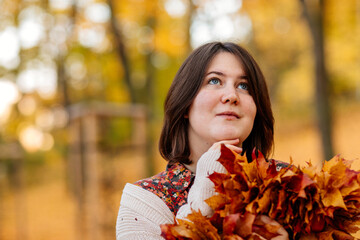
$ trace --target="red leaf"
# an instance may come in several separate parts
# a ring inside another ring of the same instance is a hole
[[[218,160],[225,168],[229,173],[233,173],[234,171],[234,163],[236,158],[235,153],[228,148],[223,144],[221,144],[221,154]]]
[[[323,215],[319,214],[318,215],[314,215],[311,221],[311,230],[314,232],[319,232],[323,230],[325,226],[325,217]]]

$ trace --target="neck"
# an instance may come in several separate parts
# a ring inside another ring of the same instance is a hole
[[[194,173],[196,173],[196,166],[199,159],[211,146],[212,144],[206,142],[200,141],[191,141],[189,137],[190,154],[189,159],[193,162],[190,164],[185,166]]]

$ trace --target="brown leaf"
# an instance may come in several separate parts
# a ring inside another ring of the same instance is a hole
[[[330,239],[339,240],[354,240],[355,238],[349,234],[342,231],[337,230],[333,229],[323,232],[318,234],[319,240],[332,240]]]
[[[279,223],[272,219],[266,216],[262,215],[263,216],[258,215],[255,220],[253,226],[253,232],[258,234],[266,239],[270,239],[275,237],[279,235],[278,231],[280,227],[281,227]]]

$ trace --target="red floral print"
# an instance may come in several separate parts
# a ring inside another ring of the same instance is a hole
[[[180,163],[176,163],[167,166],[166,170],[152,177],[137,181],[138,182],[133,183],[153,193],[163,200],[171,211],[176,215],[179,208],[183,205],[187,203],[187,199],[188,193],[193,182],[194,174],[183,165]]]

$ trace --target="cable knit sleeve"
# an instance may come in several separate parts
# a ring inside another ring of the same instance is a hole
[[[160,236],[161,234],[160,225],[172,223],[174,222],[174,216],[165,203],[158,197],[152,193],[138,186],[131,184],[127,184],[124,189],[120,204],[116,226],[116,240],[159,240],[164,239]]]
[[[214,172],[222,173],[226,173],[226,169],[217,161],[220,156],[220,149],[216,150],[211,150],[204,153],[198,161],[196,170],[196,174],[194,182],[190,190],[189,191],[187,204],[183,205],[179,210],[175,218],[185,219],[187,215],[191,213],[191,209],[198,210],[205,216],[212,216],[213,212],[211,208],[204,201],[209,198],[215,194],[214,185],[208,177],[208,176]]]

